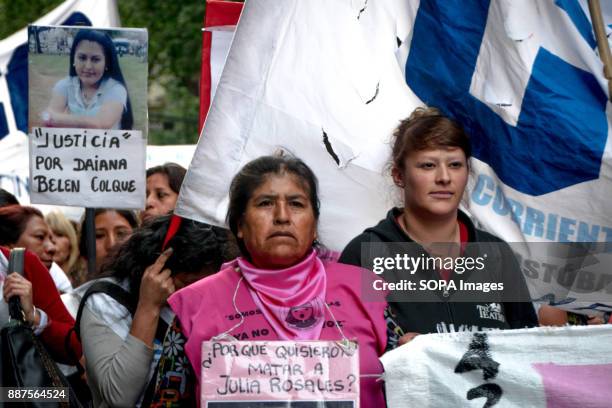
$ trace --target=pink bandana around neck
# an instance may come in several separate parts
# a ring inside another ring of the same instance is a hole
[[[312,250],[301,262],[288,268],[279,270],[259,269],[243,258],[237,258],[235,261],[247,283],[247,287],[255,303],[260,309],[263,315],[281,340],[318,340],[324,323],[325,310],[326,276],[324,265],[317,255],[316,251]]]

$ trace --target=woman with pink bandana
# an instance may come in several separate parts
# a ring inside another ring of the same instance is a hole
[[[381,382],[376,381],[383,369],[377,358],[384,352],[386,341],[386,329],[383,315],[385,303],[364,302],[360,299],[361,289],[361,274],[358,268],[329,261],[318,254],[316,245],[319,208],[316,178],[309,167],[297,158],[266,156],[252,161],[242,168],[231,183],[227,221],[239,244],[242,256],[223,266],[219,272],[175,293],[169,300],[187,339],[185,350],[200,384],[201,342],[223,334],[229,334],[240,340],[356,340],[359,344],[361,407],[381,407],[385,405]]]

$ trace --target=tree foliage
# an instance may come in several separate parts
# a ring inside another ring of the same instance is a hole
[[[29,0],[25,1],[21,0],[0,0],[0,38],[5,38],[20,30],[44,15],[62,3],[62,0]]]
[[[150,100],[150,144],[170,144],[195,143],[198,138],[199,82],[201,59],[201,29],[204,17],[205,1],[197,0],[170,1],[166,0],[122,0],[118,4],[123,27],[147,27],[149,34],[149,68]]]

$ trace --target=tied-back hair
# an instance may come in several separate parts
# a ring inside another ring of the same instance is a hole
[[[169,186],[174,193],[178,194],[179,192],[186,173],[186,169],[177,163],[168,162],[161,165],[155,166],[150,168],[146,170],[146,179],[155,174],[163,174],[167,177]]]
[[[106,79],[111,78],[122,84],[126,90],[127,96],[126,105],[123,111],[121,121],[121,130],[131,130],[133,126],[133,113],[127,85],[121,70],[115,46],[109,34],[102,31],[90,29],[80,29],[75,36],[72,45],[70,52],[70,58],[69,75],[74,78],[77,74],[74,65],[74,61],[76,49],[79,43],[84,40],[98,43],[103,48],[105,59],[105,70],[98,86]]]
[[[44,220],[43,214],[36,208],[28,206],[14,205],[5,206],[0,208],[0,245],[4,246],[8,246],[16,244],[26,228],[27,224],[32,217],[37,216]]]
[[[390,166],[392,168],[404,169],[404,162],[406,158],[411,152],[431,149],[444,148],[460,148],[464,153],[468,160],[471,155],[471,144],[468,136],[462,127],[454,121],[444,115],[437,109],[432,107],[426,108],[419,107],[407,118],[401,121],[399,125],[394,132],[392,144],[392,154]]]
[[[169,241],[167,247],[173,248],[173,252],[165,264],[164,269],[171,269],[172,276],[182,272],[197,272],[206,271],[207,275],[217,272],[222,264],[236,256],[236,250],[227,230],[191,220],[183,219],[177,232]],[[146,268],[153,264],[160,255],[162,246],[167,233],[172,215],[165,215],[156,218],[133,233],[127,241],[115,248],[111,254],[102,265],[100,277],[113,277],[120,281],[127,279],[134,304],[138,302],[141,280]]]
[[[318,221],[320,213],[320,202],[318,196],[318,181],[312,170],[301,159],[291,156],[276,155],[272,156],[263,156],[253,160],[245,165],[234,177],[230,185],[228,210],[226,217],[226,222],[237,240],[238,245],[243,255],[250,257],[242,239],[238,238],[238,228],[246,210],[248,202],[255,190],[263,184],[270,175],[282,175],[286,173],[294,175],[303,186],[308,195],[314,214],[315,220]]]

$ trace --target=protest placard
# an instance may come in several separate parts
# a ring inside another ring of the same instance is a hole
[[[474,333],[466,332],[420,335],[408,343],[389,352],[382,356],[388,408],[413,407],[549,407],[609,407],[612,396],[612,347],[609,340],[612,335],[612,328],[607,325],[596,326],[499,330]]]
[[[145,200],[145,154],[147,135],[147,32],[143,29],[105,29],[85,27],[53,26],[30,26],[28,30],[29,44],[28,62],[29,84],[29,112],[31,203],[94,207],[143,208]]]
[[[145,153],[146,142],[140,131],[53,128],[39,128],[33,128],[33,133],[30,138],[30,163],[31,201],[40,204],[50,204],[95,207],[144,208],[145,172]]]
[[[274,406],[307,408],[312,407],[355,408],[359,406],[359,355],[357,348],[348,348],[338,342],[330,341],[240,341],[232,342],[208,341],[202,343],[202,373],[201,406],[210,408],[219,407],[269,407]]]

